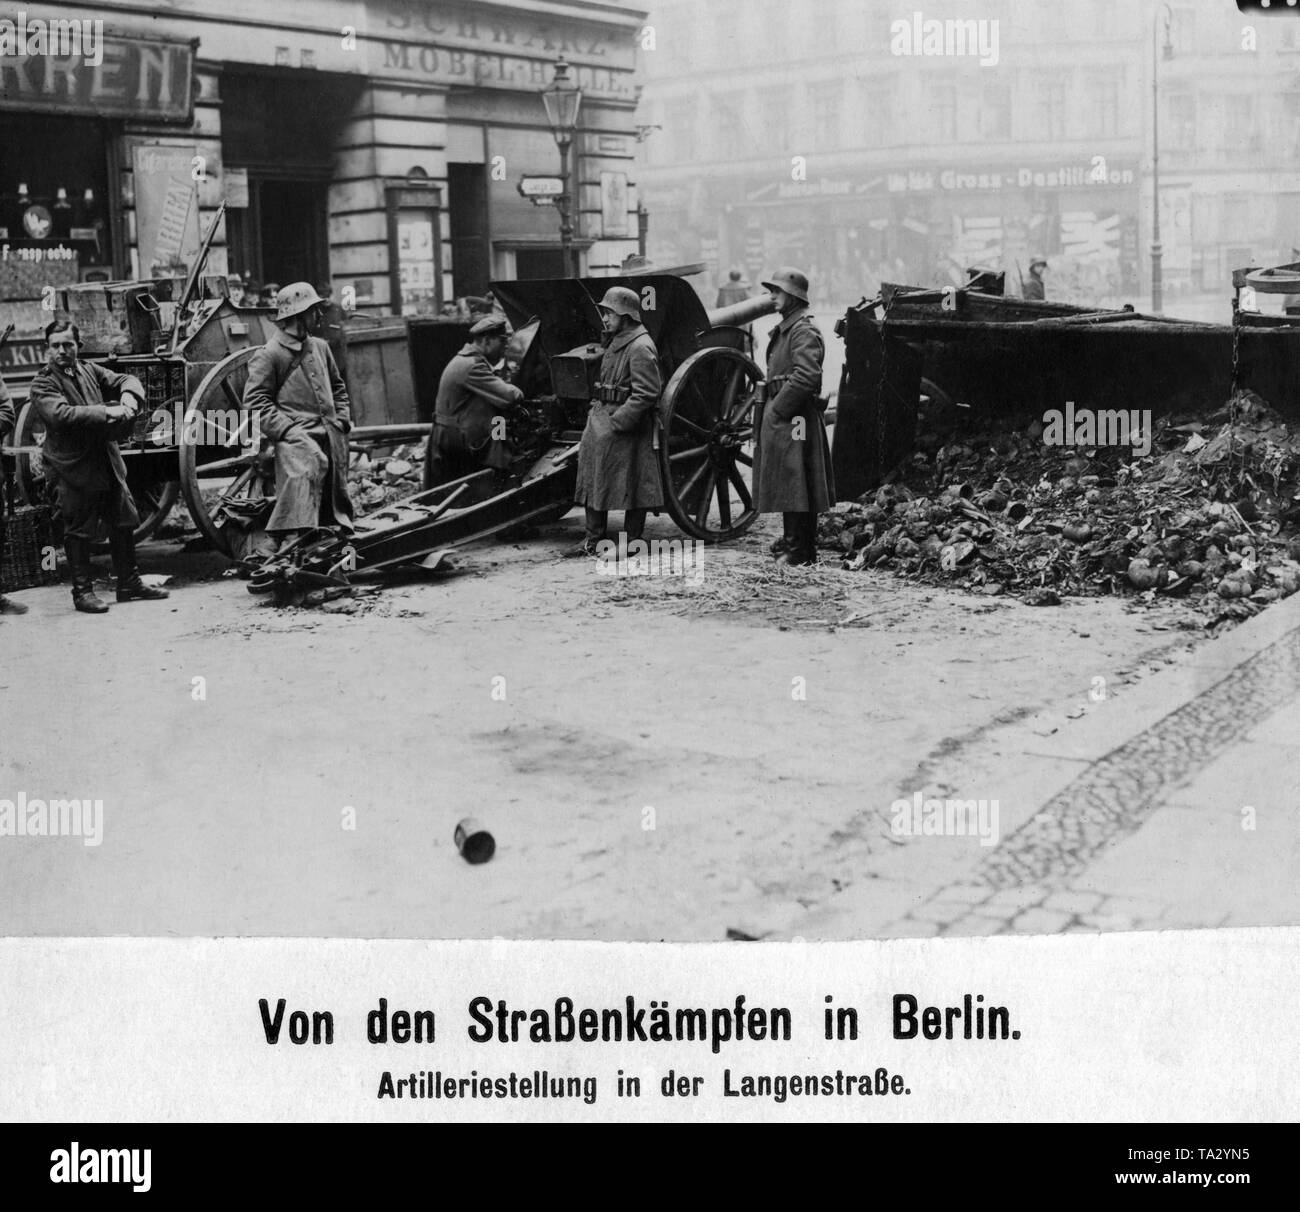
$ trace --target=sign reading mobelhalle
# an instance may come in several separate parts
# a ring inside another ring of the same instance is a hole
[[[104,37],[92,54],[74,52],[79,49],[49,45],[45,54],[0,54],[0,110],[34,111],[181,122],[188,122],[192,116],[194,43],[151,38]],[[70,49],[75,53],[49,53]]]

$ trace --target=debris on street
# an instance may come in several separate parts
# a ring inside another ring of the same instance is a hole
[[[392,447],[378,447],[368,452],[353,452],[350,459],[348,478],[349,493],[358,512],[369,512],[386,506],[420,491],[425,449],[424,441]]]
[[[819,545],[841,552],[845,569],[884,568],[916,581],[956,585],[984,595],[1014,594],[1029,605],[1054,605],[1067,596],[1183,597],[1203,615],[1207,626],[1245,618],[1300,588],[1300,436],[1254,393],[1246,392],[1206,420],[1167,418],[1156,422],[1149,453],[1139,457],[1130,446],[1085,447],[1045,445],[1042,420],[1009,418],[944,439],[921,436],[916,454],[880,488],[855,502],[837,504],[821,521]]]

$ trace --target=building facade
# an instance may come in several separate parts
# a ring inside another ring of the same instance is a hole
[[[807,265],[825,302],[841,307],[888,280],[933,284],[962,281],[967,266],[987,263],[1006,270],[1011,292],[1035,254],[1049,258],[1050,296],[1105,305],[1149,301],[1152,228],[1152,81],[1159,83],[1161,231],[1166,306],[1215,291],[1226,309],[1232,265],[1285,259],[1300,237],[1293,154],[1300,120],[1294,17],[1266,18],[1249,25],[1233,6],[1173,5],[1168,59],[1159,4],[1093,0],[1061,5],[1042,0],[989,0],[958,37],[927,41],[929,15],[883,0],[815,0],[793,6],[780,0],[666,0],[650,11],[658,47],[646,55],[642,123],[650,129],[641,192],[650,214],[649,247],[653,259],[708,262],[719,276],[736,266],[753,278],[777,262]]]
[[[338,298],[358,311],[386,314],[432,314],[453,297],[485,293],[490,279],[560,275],[559,213],[519,195],[521,176],[559,176],[559,153],[540,95],[563,57],[583,94],[571,159],[576,253],[586,272],[612,269],[637,248],[635,146],[637,36],[645,15],[623,5],[585,2],[425,3],[414,0],[320,0],[275,6],[260,0],[181,0],[162,6],[105,0],[83,4],[33,4],[0,19],[0,328],[11,319],[21,335],[40,325],[50,283],[182,275],[222,201],[227,207],[207,270],[262,284],[300,279],[332,284]]]

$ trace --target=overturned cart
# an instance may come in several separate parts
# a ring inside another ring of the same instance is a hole
[[[525,346],[514,379],[525,395],[510,423],[516,459],[505,480],[489,469],[427,489],[358,518],[354,534],[343,536],[331,530],[314,531],[285,546],[255,572],[249,590],[287,598],[308,588],[346,585],[351,574],[414,565],[436,568],[449,549],[521,527],[559,520],[574,506],[577,446],[599,373],[602,328],[596,302],[611,285],[630,285],[641,299],[644,324],[656,343],[666,384],[656,419],[656,444],[667,512],[687,535],[703,541],[722,541],[745,533],[756,517],[750,487],[753,456],[753,412],[762,375],[752,356],[752,339],[742,326],[771,309],[766,297],[707,312],[688,282],[670,275],[644,275],[631,278],[497,282],[492,287]]]

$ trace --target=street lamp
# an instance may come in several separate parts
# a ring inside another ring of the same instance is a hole
[[[1174,56],[1171,38],[1172,11],[1168,3],[1164,3],[1157,9],[1153,19],[1153,76],[1152,80],[1153,100],[1153,148],[1152,171],[1153,193],[1153,219],[1151,253],[1152,279],[1152,311],[1158,314],[1162,311],[1162,250],[1160,232],[1158,149],[1158,65],[1161,57],[1168,61]],[[1158,38],[1160,19],[1163,15],[1164,39],[1163,47],[1159,47]]]
[[[573,140],[582,94],[571,78],[569,65],[562,58],[556,62],[552,84],[541,92],[548,120],[560,152],[562,189],[557,201],[560,213],[562,257],[565,275],[578,276],[573,260],[572,246],[573,230],[569,189],[569,151]]]

